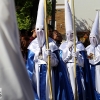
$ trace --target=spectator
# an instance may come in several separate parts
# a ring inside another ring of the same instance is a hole
[[[48,33],[49,37],[53,38],[52,37],[53,31],[53,26],[49,24],[48,25]]]
[[[33,24],[32,29],[31,33],[32,31],[32,35],[29,40],[29,43],[33,42],[31,41],[33,40],[37,37],[36,34],[35,28],[35,24]]]
[[[54,30],[52,36],[52,37],[56,42],[57,46],[59,47],[62,41],[62,35],[56,30]]]

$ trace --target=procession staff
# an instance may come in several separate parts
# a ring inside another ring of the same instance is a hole
[[[74,52],[76,52],[76,40],[75,36],[76,38],[76,33],[75,20],[75,11],[74,4],[74,0],[68,0],[72,13],[73,27],[74,32],[73,30],[74,34]],[[76,58],[74,56],[74,70],[75,84],[75,100],[79,99],[78,98],[77,87],[76,74]]]
[[[84,66],[85,60],[84,62],[85,56],[84,57],[85,49],[82,43],[77,40],[77,36],[73,34],[75,34],[75,33],[73,29],[73,23],[71,10],[69,4],[67,0],[65,0],[65,20],[66,36],[66,41],[64,42],[60,45],[60,49],[62,53],[62,58],[66,65],[66,71],[67,69],[69,73],[69,77],[73,92],[74,98],[75,99],[77,99],[76,95],[77,93],[75,92],[78,92],[78,99],[80,100],[84,100],[85,98],[85,88],[84,77],[83,72]],[[75,83],[76,81],[77,83],[76,85]],[[76,86],[77,85],[77,88],[75,88]]]
[[[49,44],[48,40],[49,36],[48,33],[47,20],[47,0],[45,0],[44,3],[44,16],[45,28],[46,42],[46,48],[49,52],[48,53],[48,59],[47,63],[48,67],[48,72],[49,80],[48,79],[49,82],[50,91],[49,89],[50,92],[50,100],[53,100],[52,85],[51,76],[51,72],[50,61],[50,57]]]

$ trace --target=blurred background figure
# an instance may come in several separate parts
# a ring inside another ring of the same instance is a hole
[[[52,34],[52,37],[55,41],[57,46],[59,47],[62,41],[62,35],[56,30],[54,30]]]
[[[49,37],[51,37],[52,39],[53,29],[52,25],[48,24],[48,33]]]
[[[1,97],[0,98],[3,100],[34,100],[32,88],[27,74],[23,59],[21,53],[20,48],[20,44],[18,30],[16,19],[16,15],[15,11],[14,0],[0,0],[0,55],[2,55],[2,57],[0,59],[0,93]]]
[[[37,37],[35,27],[37,25],[33,24],[32,27],[32,31],[31,29],[32,34],[30,38],[29,43],[33,42],[31,41],[33,40]]]
[[[28,36],[23,36],[23,38],[22,36],[20,40],[21,48],[21,52],[25,62],[26,62],[27,56],[27,51],[28,53],[27,48],[28,47],[30,43],[29,39],[30,40]]]

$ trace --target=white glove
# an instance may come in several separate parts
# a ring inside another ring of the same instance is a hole
[[[72,55],[72,57],[76,58],[76,60],[79,54],[79,52],[73,52]]]
[[[46,50],[45,52],[44,50],[43,59],[46,63],[48,60],[48,55],[50,55],[50,63],[51,67],[57,66],[59,61],[58,60],[55,54],[50,51],[52,50]]]
[[[64,59],[62,60],[66,63],[70,60],[72,59],[72,55],[70,54]]]
[[[73,46],[73,42],[72,41],[68,42],[67,48],[68,46],[67,50],[68,48],[71,53]]]
[[[38,60],[39,53],[38,51],[35,53],[34,60],[36,63]]]

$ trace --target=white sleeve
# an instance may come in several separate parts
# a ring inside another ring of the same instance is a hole
[[[66,49],[67,50],[63,50],[62,55],[62,59],[65,63],[69,61],[71,58],[72,60],[72,55],[70,51]]]

